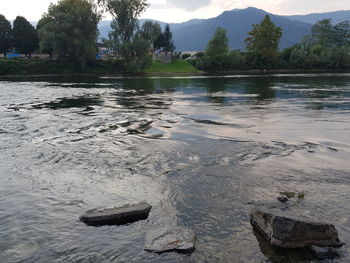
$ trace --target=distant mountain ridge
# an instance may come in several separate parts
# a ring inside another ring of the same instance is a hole
[[[314,24],[319,21],[325,19],[332,19],[333,23],[337,23],[348,20],[350,21],[350,10],[341,10],[339,11],[330,12],[322,13],[314,13],[306,15],[299,15],[285,16],[285,17],[290,19],[307,23]]]
[[[208,19],[195,19],[182,23],[171,23],[169,24],[173,33],[174,40],[177,51],[200,51],[205,50],[208,42],[213,35],[217,27],[224,27],[227,31],[231,49],[245,49],[245,40],[247,37],[247,33],[252,30],[252,25],[260,23],[263,19],[265,15],[269,15],[274,23],[282,28],[283,34],[280,47],[283,48],[293,45],[301,40],[306,35],[310,33],[312,25],[298,21],[293,21],[285,17],[268,13],[266,11],[251,7],[244,9],[236,9],[224,12],[220,15],[216,17]],[[100,25],[100,36],[106,38],[110,29],[109,25],[104,20]],[[166,24],[163,22],[158,22],[163,26]],[[141,23],[147,20],[143,19],[142,18]]]
[[[215,31],[217,27],[224,27],[227,31],[231,49],[245,49],[245,40],[247,37],[247,33],[251,31],[253,24],[257,24],[261,22],[265,15],[270,15],[271,19],[276,25],[282,27],[283,35],[280,46],[282,49],[286,47],[291,46],[300,41],[304,36],[309,34],[311,30],[311,24],[297,21],[293,21],[282,16],[274,15],[259,9],[253,8],[249,8],[245,9],[237,9],[230,11],[226,11],[217,17],[205,20],[198,24],[184,26],[176,28],[172,28],[176,47],[178,51],[199,50],[204,50]]]
[[[224,12],[220,15],[216,17],[208,19],[194,19],[181,23],[169,23],[172,31],[177,51],[204,51],[208,42],[213,35],[217,27],[222,27],[227,30],[230,43],[230,48],[233,50],[238,49],[245,50],[245,40],[248,32],[252,30],[252,25],[260,23],[265,15],[268,14],[276,25],[282,27],[283,35],[280,45],[281,49],[291,46],[299,42],[305,36],[310,34],[312,25],[320,20],[330,18],[335,24],[346,20],[350,20],[350,10],[345,10],[323,13],[316,13],[305,15],[298,15],[284,16],[272,14],[260,9],[251,7],[244,9],[236,9]],[[111,30],[110,21],[101,21],[99,24],[100,38],[107,38],[108,34]],[[149,20],[159,22],[164,29],[166,23],[150,19],[141,19],[140,22],[143,23]],[[37,22],[30,22],[35,26]]]

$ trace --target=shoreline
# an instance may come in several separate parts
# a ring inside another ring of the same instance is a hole
[[[268,75],[287,74],[291,75],[308,74],[330,74],[332,73],[337,74],[346,73],[350,73],[350,69],[321,69],[305,70],[299,69],[297,70],[243,70],[221,71],[211,71],[203,72],[205,71],[195,72],[142,72],[131,74],[123,73],[109,74],[111,73],[103,74],[105,73],[95,74],[88,73],[84,74],[83,73],[71,74],[32,74],[24,75],[16,74],[4,75],[0,75],[0,79],[3,78],[24,78],[59,77],[121,77],[121,78],[125,77],[129,78],[134,77],[160,77],[193,76],[207,76],[242,75],[262,75],[260,76]]]

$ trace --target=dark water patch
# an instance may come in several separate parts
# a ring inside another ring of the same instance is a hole
[[[62,109],[75,108],[86,108],[85,111],[90,111],[91,109],[92,111],[91,106],[98,105],[102,105],[103,101],[98,97],[80,97],[76,98],[62,98],[58,100],[47,103],[32,105],[33,108],[37,109],[41,109],[48,108],[54,110]]]

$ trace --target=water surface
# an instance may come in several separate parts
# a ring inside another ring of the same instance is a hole
[[[343,241],[350,245],[350,74],[316,75],[300,75],[151,78],[27,78],[0,79],[0,262],[303,262],[312,262],[309,256],[273,250],[255,235],[249,222],[249,210],[257,207],[335,224]],[[198,234],[197,249],[192,255],[169,253],[159,255],[143,251],[145,233],[150,229],[177,224],[189,227]],[[113,207],[127,202],[148,201],[154,206],[149,219],[125,226],[88,227],[78,221],[78,216],[87,210],[99,207]],[[275,198],[280,191],[303,191],[306,199],[281,205]],[[349,245],[341,250],[342,258],[336,262],[350,262]]]

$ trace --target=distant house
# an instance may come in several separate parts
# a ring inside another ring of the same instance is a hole
[[[201,52],[197,51],[184,51],[186,52],[181,52],[181,56],[185,55],[189,55],[188,56],[185,60],[196,60],[198,58],[197,55],[197,54]]]
[[[99,59],[105,59],[109,57],[111,55],[112,55],[109,49],[106,45],[101,43],[97,43],[98,52],[96,58]]]

